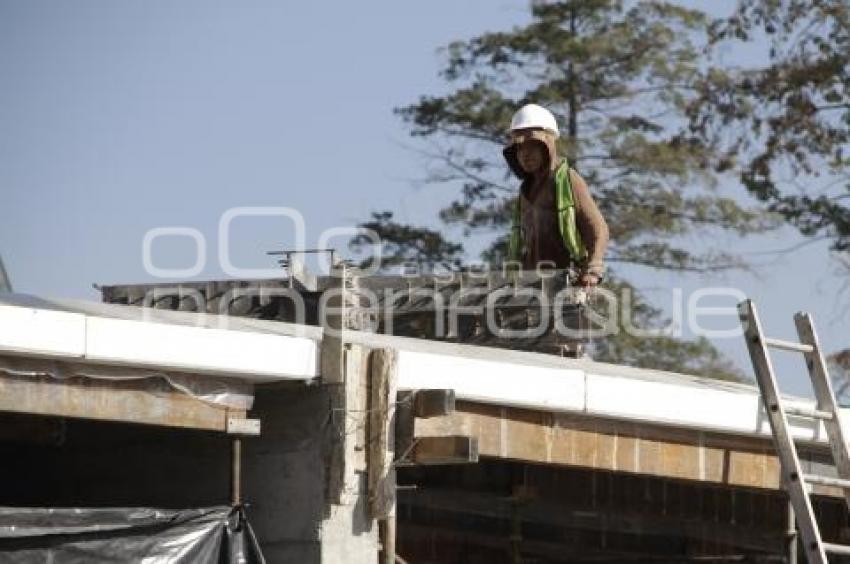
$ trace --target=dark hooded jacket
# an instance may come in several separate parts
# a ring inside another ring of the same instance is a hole
[[[523,269],[533,269],[542,261],[552,261],[558,269],[574,265],[587,272],[601,275],[604,270],[604,256],[609,238],[608,227],[593,199],[585,182],[572,167],[569,171],[575,201],[577,226],[588,253],[586,264],[575,264],[565,246],[559,229],[556,201],[555,172],[562,161],[557,155],[554,136],[543,131],[533,131],[525,142],[536,142],[545,145],[547,158],[546,169],[550,173],[536,182],[534,177],[524,172],[517,159],[517,144],[513,143],[504,149],[503,154],[512,171],[522,180],[519,197],[521,201],[521,225],[524,251],[521,258]]]

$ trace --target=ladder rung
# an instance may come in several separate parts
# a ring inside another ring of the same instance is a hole
[[[825,552],[835,554],[846,555],[850,555],[850,546],[830,543],[822,543],[822,546]]]
[[[829,420],[833,420],[833,414],[828,411],[824,411],[810,408],[789,406],[785,406],[784,411],[789,415],[812,418],[816,419]]]
[[[809,353],[813,351],[813,347],[811,345],[795,342],[786,341],[778,339],[769,338],[765,337],[763,340],[764,344],[774,348],[804,353]]]
[[[804,481],[811,484],[815,484],[850,489],[850,480],[816,475],[804,475]]]

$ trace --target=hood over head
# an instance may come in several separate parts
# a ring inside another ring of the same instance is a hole
[[[517,149],[519,145],[524,142],[533,142],[542,143],[546,148],[547,166],[550,170],[555,168],[559,162],[557,157],[556,142],[555,136],[551,133],[541,129],[535,129],[521,132],[513,132],[510,144],[503,151],[503,155],[509,166],[516,176],[522,180],[528,179],[531,176],[522,169],[517,158]],[[520,135],[522,139],[514,139]]]

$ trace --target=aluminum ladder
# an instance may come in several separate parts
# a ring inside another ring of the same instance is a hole
[[[823,543],[806,485],[817,484],[842,488],[850,509],[850,461],[847,444],[847,430],[841,425],[837,403],[811,317],[808,313],[798,312],[794,318],[800,342],[793,342],[765,337],[754,303],[746,299],[737,306],[759,388],[772,431],[776,450],[781,464],[781,481],[789,496],[796,518],[807,559],[810,564],[828,563],[827,554],[850,555],[850,546],[827,543]],[[788,415],[821,421],[825,428],[839,478],[803,474],[799,458],[787,419]],[[807,409],[783,405],[768,351],[768,347],[803,353],[816,398],[816,409]]]

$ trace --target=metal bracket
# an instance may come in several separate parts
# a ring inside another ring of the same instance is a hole
[[[265,254],[272,256],[283,256],[284,258],[278,260],[279,265],[285,268],[289,271],[289,287],[293,288],[296,281],[306,290],[310,292],[314,292],[318,290],[317,277],[308,269],[306,265],[301,259],[295,258],[295,255],[322,253],[328,253],[330,257],[330,263],[332,266],[336,263],[335,258],[336,249],[332,248],[317,248],[313,249],[289,249],[278,251],[269,251]]]
[[[253,419],[233,417],[228,417],[227,422],[227,433],[233,435],[252,436],[256,436],[260,435],[261,427],[261,421],[258,419]]]

